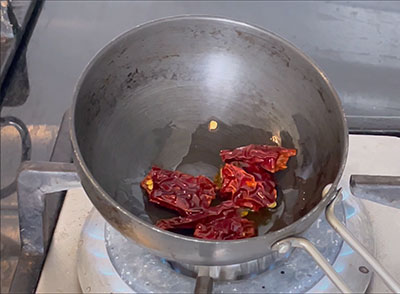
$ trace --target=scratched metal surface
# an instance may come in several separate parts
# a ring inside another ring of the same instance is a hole
[[[400,76],[400,2],[394,1],[312,2],[278,2],[180,1],[169,2],[131,1],[46,1],[28,47],[27,58],[30,87],[30,93],[26,103],[18,107],[3,107],[1,116],[13,115],[23,120],[31,132],[33,144],[32,160],[45,160],[49,158],[63,112],[71,105],[74,87],[81,72],[93,55],[113,38],[136,25],[157,18],[180,14],[208,14],[228,17],[258,25],[283,36],[312,57],[327,74],[340,95],[351,129],[356,130],[400,130],[400,85],[398,81]],[[19,163],[19,140],[13,129],[5,128],[1,131],[1,183],[2,187],[8,184],[14,177]],[[15,209],[16,200],[15,195],[1,201],[2,209]],[[2,228],[2,233],[11,231]]]

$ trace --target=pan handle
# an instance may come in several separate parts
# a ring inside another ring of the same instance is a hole
[[[323,256],[310,241],[304,238],[290,237],[277,242],[272,246],[272,250],[275,250],[282,254],[288,252],[291,247],[300,248],[306,251],[314,260],[321,268],[338,289],[343,293],[353,293],[348,287],[343,280],[337,273],[332,266]]]
[[[344,239],[346,243],[362,256],[365,260],[382,279],[389,288],[395,293],[400,293],[400,286],[389,273],[368,251],[335,216],[334,212],[336,204],[342,200],[341,188],[336,193],[334,200],[328,205],[325,212],[327,221],[338,234]],[[309,240],[302,238],[290,237],[276,242],[272,247],[272,249],[284,254],[292,247],[304,249],[314,260],[321,268],[338,289],[343,293],[352,293],[352,292],[333,268],[331,265],[322,255]]]
[[[342,200],[342,195],[339,191],[335,198],[327,207],[325,212],[327,221],[344,240],[351,247],[362,256],[365,260],[374,270],[381,278],[390,289],[395,293],[400,293],[400,286],[390,274],[356,238],[352,234],[337,218],[334,213],[335,205]]]

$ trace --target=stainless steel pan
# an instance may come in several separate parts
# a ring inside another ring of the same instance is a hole
[[[135,28],[116,38],[98,53],[85,69],[76,88],[71,117],[71,135],[75,165],[81,182],[92,202],[108,222],[125,235],[157,255],[181,263],[207,266],[235,264],[267,256],[274,250],[284,251],[291,246],[302,246],[298,239],[283,239],[301,233],[311,225],[337,194],[337,184],[344,168],[348,145],[348,132],[340,102],[334,89],[322,71],[304,54],[285,40],[265,30],[240,22],[214,17],[182,16],[159,20]],[[231,241],[205,241],[162,230],[153,225],[155,220],[168,216],[164,211],[148,203],[140,190],[139,182],[154,164],[169,169],[175,169],[194,174],[214,175],[220,164],[219,149],[232,148],[251,143],[262,144],[278,144],[298,150],[298,155],[290,160],[288,169],[278,175],[280,205],[272,228],[255,238]],[[212,120],[218,121],[218,131],[209,132],[207,125]],[[342,291],[349,291],[332,271],[331,274]],[[54,172],[58,168],[53,166],[49,172],[56,178],[63,178]],[[71,168],[67,174],[70,181],[76,181]],[[322,198],[322,191],[328,184],[332,185]],[[329,265],[321,263],[329,273]]]
[[[97,54],[84,71],[75,92],[71,129],[75,161],[83,186],[96,207],[109,222],[124,234],[160,256],[185,263],[203,265],[224,265],[243,262],[267,255],[276,241],[305,230],[313,222],[332,199],[346,160],[348,141],[346,123],[337,94],[324,75],[313,62],[292,45],[275,35],[264,30],[231,20],[207,17],[179,17],[152,22],[133,29],[114,40]],[[280,229],[255,238],[225,242],[205,241],[158,229],[152,222],[160,212],[153,207],[146,208],[138,183],[154,164],[167,168],[214,176],[220,164],[219,150],[254,143],[275,143],[298,149],[298,155],[290,161],[288,170],[280,174],[278,180],[285,206]],[[120,197],[118,191],[123,180],[137,185],[127,197]],[[219,125],[217,132],[209,132],[207,127],[210,120],[216,120]],[[321,200],[322,189],[329,183],[333,184],[327,196]],[[152,213],[148,219],[145,208]]]

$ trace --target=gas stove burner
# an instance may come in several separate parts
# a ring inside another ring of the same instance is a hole
[[[223,281],[227,281],[240,280],[252,278],[268,270],[271,266],[275,266],[284,260],[288,257],[290,253],[283,255],[281,255],[277,252],[273,252],[273,254],[254,260],[249,261],[244,263],[228,265],[224,266],[198,266],[187,264],[183,264],[171,261],[168,263],[171,265],[172,269],[179,273],[195,278],[196,278],[200,270],[203,274],[205,270],[207,274],[215,280]]]
[[[162,293],[193,292],[195,284],[195,276],[200,267],[169,262],[150,253],[145,249],[124,237],[107,223],[94,208],[85,224],[82,233],[79,251],[78,275],[83,292],[141,293],[145,292]],[[271,258],[264,258],[237,265],[207,267],[210,276],[217,280],[214,284],[213,293],[251,292],[256,293],[306,293],[330,293],[338,291],[308,254],[299,249],[295,249],[291,252]],[[322,214],[318,219],[302,236],[310,240],[343,278],[354,292],[365,292],[371,277],[371,273],[362,258],[341,240],[327,222]],[[362,205],[355,197],[345,195],[346,200],[336,209],[336,214],[352,232],[369,250],[373,253],[373,242],[369,222]]]

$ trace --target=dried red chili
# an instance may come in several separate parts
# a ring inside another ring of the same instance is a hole
[[[225,164],[220,172],[220,176],[222,179],[222,185],[219,192],[222,198],[233,200],[236,205],[250,209],[257,212],[261,208],[268,207],[272,208],[276,206],[276,197],[277,195],[274,182],[271,176],[264,171],[260,170],[256,167],[250,168],[250,170],[254,170],[259,180],[257,182],[255,177],[247,172],[243,169],[232,164]]]
[[[234,161],[238,161],[245,164],[249,166],[259,166],[269,172],[274,173],[280,170],[287,168],[286,164],[289,158],[296,155],[296,149],[289,149],[281,147],[264,145],[256,145],[253,144],[241,147],[232,150],[220,150],[220,156],[224,162],[229,163]]]
[[[241,167],[247,172],[253,176],[254,176],[255,180],[258,181],[268,182],[271,186],[275,187],[275,181],[272,174],[268,172],[264,169],[259,166],[255,165],[250,165],[237,163],[236,165]]]
[[[186,216],[201,210],[203,208],[208,208],[216,195],[214,185],[211,180],[203,176],[196,177],[176,171],[165,170],[154,166],[149,173],[141,183],[142,188],[145,189],[148,194],[150,202],[155,203],[159,205],[176,211],[181,215]]]
[[[177,211],[182,216],[158,221],[156,225],[164,230],[183,229],[194,229],[194,236],[198,238],[216,240],[228,240],[252,237],[256,235],[256,226],[253,221],[243,218],[249,211],[241,208],[248,208],[256,212],[261,208],[268,207],[275,207],[277,194],[272,173],[285,169],[289,157],[296,155],[296,150],[264,145],[250,145],[231,150],[221,150],[220,155],[222,160],[226,163],[215,180],[215,185],[207,178],[203,176],[196,177],[175,171],[163,170],[155,166],[141,183],[141,186],[147,191],[150,201],[164,207]],[[212,201],[216,195],[216,190],[221,198],[227,200],[214,207],[210,207]]]
[[[263,190],[266,195],[272,195],[272,197],[267,198],[271,201],[273,198],[273,202],[271,204],[267,204],[267,207],[272,208],[276,206],[277,193],[275,179],[274,181],[273,175],[266,171],[262,168],[258,166],[254,165],[250,165],[244,168],[248,173],[254,176],[258,184],[259,183],[263,188]]]
[[[231,164],[225,164],[220,171],[220,177],[222,180],[221,186],[219,191],[221,198],[226,199],[232,199],[233,195],[237,193],[239,189],[253,190],[257,184],[254,177],[241,168],[238,167]]]
[[[166,230],[175,229],[182,229],[195,228],[196,224],[200,222],[206,223],[219,218],[228,218],[233,217],[238,215],[238,208],[233,201],[225,201],[214,207],[205,208],[200,211],[189,216],[177,217],[166,219],[159,220],[156,224],[159,227]]]
[[[195,237],[203,239],[216,240],[230,240],[248,238],[252,237],[256,235],[255,223],[247,219],[236,216],[231,218],[221,219],[217,219],[205,224],[201,223],[197,224],[194,234],[194,238]]]
[[[225,201],[215,207],[204,208],[202,212],[199,212],[189,216],[183,217],[179,216],[174,218],[160,220],[155,224],[160,228],[167,230],[178,229],[195,229],[194,236],[202,239],[225,240],[238,239],[251,237],[256,235],[255,223],[246,219],[242,219],[240,215],[240,211],[233,201]]]

